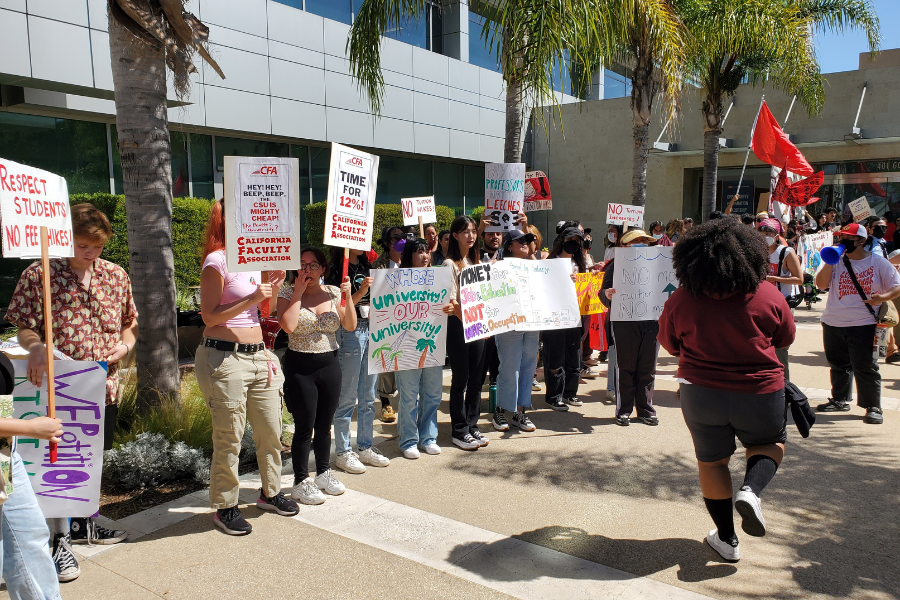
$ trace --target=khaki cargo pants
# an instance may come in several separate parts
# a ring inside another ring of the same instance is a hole
[[[248,420],[252,428],[262,486],[267,497],[272,497],[281,491],[281,461],[282,403],[284,376],[278,359],[271,351],[262,350],[253,354],[222,351],[200,345],[195,356],[195,372],[199,388],[204,395],[212,416],[213,440],[213,451],[210,470],[210,502],[212,508],[219,509],[236,506],[239,502],[238,462],[245,425]],[[271,359],[279,369],[273,381],[269,383],[268,363]]]

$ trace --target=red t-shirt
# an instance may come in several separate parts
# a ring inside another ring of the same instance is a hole
[[[676,290],[667,301],[659,321],[658,341],[671,355],[679,357],[678,375],[689,382],[709,388],[755,394],[764,394],[776,391],[784,386],[783,368],[776,355],[775,349],[787,347],[794,341],[796,330],[792,314],[782,293],[771,283],[763,281],[755,294],[738,294],[726,298],[716,299],[705,295],[693,296],[683,288]]]

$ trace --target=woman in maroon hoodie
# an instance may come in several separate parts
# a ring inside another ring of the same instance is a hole
[[[737,437],[746,448],[747,468],[744,480],[733,505],[742,517],[742,529],[751,536],[764,536],[766,531],[759,498],[762,489],[771,481],[784,455],[786,416],[783,369],[775,350],[789,346],[796,336],[793,316],[782,293],[766,279],[768,272],[768,250],[762,235],[732,219],[716,219],[693,229],[682,237],[674,250],[674,265],[681,287],[671,295],[659,320],[659,342],[671,355],[679,357],[682,411],[694,443],[704,501],[717,529],[710,531],[705,541],[726,560],[739,561],[740,554],[733,521],[731,476],[728,465]]]

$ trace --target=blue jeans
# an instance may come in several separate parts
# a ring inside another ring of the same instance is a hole
[[[368,375],[368,344],[369,320],[358,318],[356,331],[339,330],[339,359],[342,376],[340,397],[334,419],[335,440],[336,452],[340,454],[351,450],[350,443],[350,427],[354,408],[358,407],[357,430],[357,446],[361,452],[373,444],[373,432],[376,374]]]
[[[441,401],[443,373],[441,365],[419,369],[398,371],[394,374],[399,394],[399,409],[398,422],[399,446],[402,451],[420,445],[424,446],[435,442],[438,433],[437,420],[437,412]]]
[[[614,391],[617,389],[616,384],[617,358],[616,345],[610,345],[609,347],[607,359],[608,374],[607,387],[607,391]]]
[[[497,379],[497,405],[504,410],[515,412],[518,407],[532,407],[531,397],[537,359],[539,339],[539,332],[508,331],[494,336],[499,358],[499,371]]]
[[[0,558],[2,572],[11,600],[60,600],[60,591],[57,572],[50,554],[48,528],[35,496],[22,461],[17,453],[12,453],[12,474],[14,491],[0,508],[2,554]]]

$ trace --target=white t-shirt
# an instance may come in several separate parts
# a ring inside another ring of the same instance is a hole
[[[784,277],[792,277],[787,265],[788,257],[794,250],[785,246],[778,246],[775,250],[769,257],[769,269],[768,274],[773,276]],[[785,297],[789,297],[799,294],[799,286],[795,284],[775,284],[780,290]],[[784,252],[784,260],[782,264],[781,273],[777,273],[778,265],[783,250]]]
[[[823,323],[836,327],[849,327],[873,324],[875,319],[860,298],[842,260],[834,266],[826,306],[821,318]],[[900,274],[894,266],[884,258],[873,254],[863,260],[851,260],[850,262],[859,283],[868,298],[876,293],[883,293],[900,284]],[[877,313],[880,305],[872,305],[873,310]]]

